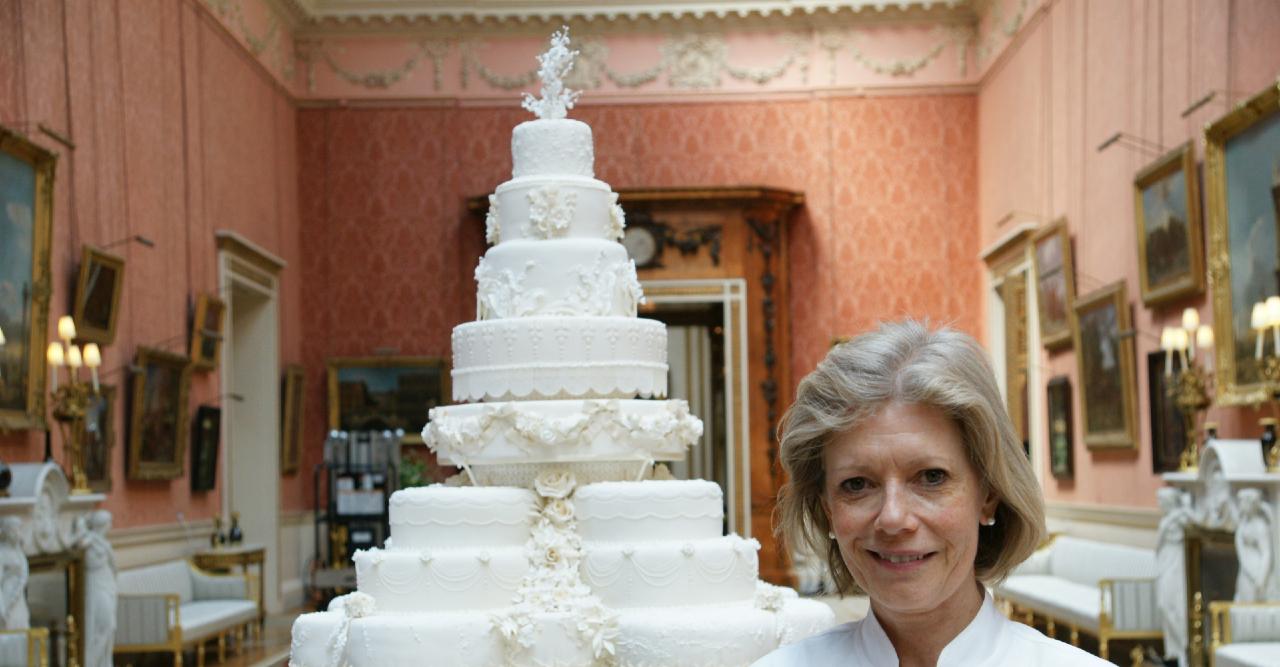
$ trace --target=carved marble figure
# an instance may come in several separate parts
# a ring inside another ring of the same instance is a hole
[[[1185,527],[1194,520],[1190,494],[1166,486],[1157,491],[1157,499],[1163,515],[1158,527],[1156,552],[1158,568],[1157,581],[1157,596],[1164,634],[1165,658],[1176,658],[1179,667],[1185,667],[1187,663],[1187,613],[1185,571],[1184,535]]]
[[[82,663],[85,667],[108,667],[112,666],[113,640],[116,632],[117,588],[116,579],[117,569],[112,547],[106,536],[111,526],[111,513],[105,510],[96,510],[86,517],[78,518],[78,546],[84,550],[86,590],[84,628],[85,634],[85,654]]]
[[[9,516],[0,520],[0,629],[9,630],[25,629],[31,626],[26,598],[26,586],[29,574],[28,562],[22,548],[22,521],[19,517]]]
[[[1237,527],[1235,535],[1235,543],[1239,567],[1234,600],[1238,602],[1257,602],[1265,599],[1272,566],[1271,526],[1274,519],[1274,513],[1271,507],[1264,502],[1261,490],[1254,488],[1248,488],[1237,491],[1238,510]]]

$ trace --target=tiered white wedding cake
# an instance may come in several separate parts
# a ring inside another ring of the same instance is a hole
[[[578,95],[563,88],[562,78],[573,65],[566,32],[559,32],[540,60],[543,98],[525,97],[524,106],[539,117],[513,130],[513,177],[492,194],[486,232],[490,247],[477,268],[479,320],[458,326],[453,332],[453,398],[471,403],[433,409],[422,437],[442,461],[465,468],[457,483],[401,490],[390,497],[391,536],[383,547],[355,554],[359,591],[336,599],[327,612],[303,615],[293,624],[292,667],[385,667],[390,665],[497,666],[735,667],[749,664],[780,644],[802,638],[833,623],[827,606],[797,598],[794,592],[758,581],[757,541],[722,534],[723,498],[716,483],[672,480],[656,462],[681,459],[702,433],[702,424],[680,400],[641,400],[666,395],[666,331],[662,323],[635,317],[642,296],[635,269],[620,243],[624,216],[609,185],[593,178],[593,140],[588,125],[564,117]]]

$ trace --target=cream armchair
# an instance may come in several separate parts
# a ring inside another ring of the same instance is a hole
[[[1219,602],[1209,604],[1211,628],[1209,655],[1212,667],[1272,667],[1280,664],[1280,602],[1247,603]]]
[[[33,667],[49,667],[49,633],[47,628],[29,628],[20,630],[0,630],[0,665],[5,665]]]
[[[120,572],[117,579],[119,594],[114,653],[164,652],[173,653],[175,667],[182,666],[182,651],[189,646],[195,646],[198,666],[204,665],[205,643],[217,639],[220,662],[225,659],[226,640],[230,634],[241,640],[246,624],[258,618],[256,579],[250,575],[218,575],[200,570],[187,561],[171,561],[159,564]]]

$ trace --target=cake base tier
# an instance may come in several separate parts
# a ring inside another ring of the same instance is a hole
[[[615,400],[564,400],[469,404],[439,407],[432,409],[422,435],[424,441],[444,463],[455,465],[624,460],[683,460],[687,448],[702,436],[702,422],[690,414],[685,400]]]
[[[346,629],[342,613],[326,612],[301,615],[294,624],[289,667],[331,667],[331,652],[342,644],[346,655],[345,664],[355,667],[419,664],[429,655],[431,664],[459,667],[491,667],[495,665],[581,667],[611,664],[621,667],[745,667],[782,644],[790,643],[826,629],[834,622],[830,608],[820,602],[787,598],[776,612],[760,609],[750,603],[651,609],[635,609],[618,612],[618,636],[613,640],[617,662],[610,663],[594,659],[590,647],[581,642],[568,615],[542,614],[534,617],[537,627],[534,645],[518,656],[507,656],[505,643],[486,612],[376,615],[352,620]],[[346,630],[345,642],[339,640],[341,631]]]
[[[665,397],[667,388],[667,340],[665,324],[656,320],[619,317],[530,317],[469,322],[455,327],[452,336],[454,367],[452,374],[452,397],[456,401],[539,399]]]

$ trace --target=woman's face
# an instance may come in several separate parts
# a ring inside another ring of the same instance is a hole
[[[859,426],[835,438],[824,450],[825,482],[823,500],[844,561],[855,581],[867,592],[878,612],[905,615],[945,610],[973,603],[976,553],[980,519],[992,516],[997,503],[968,459],[959,427],[941,411],[928,405],[889,403]]]

